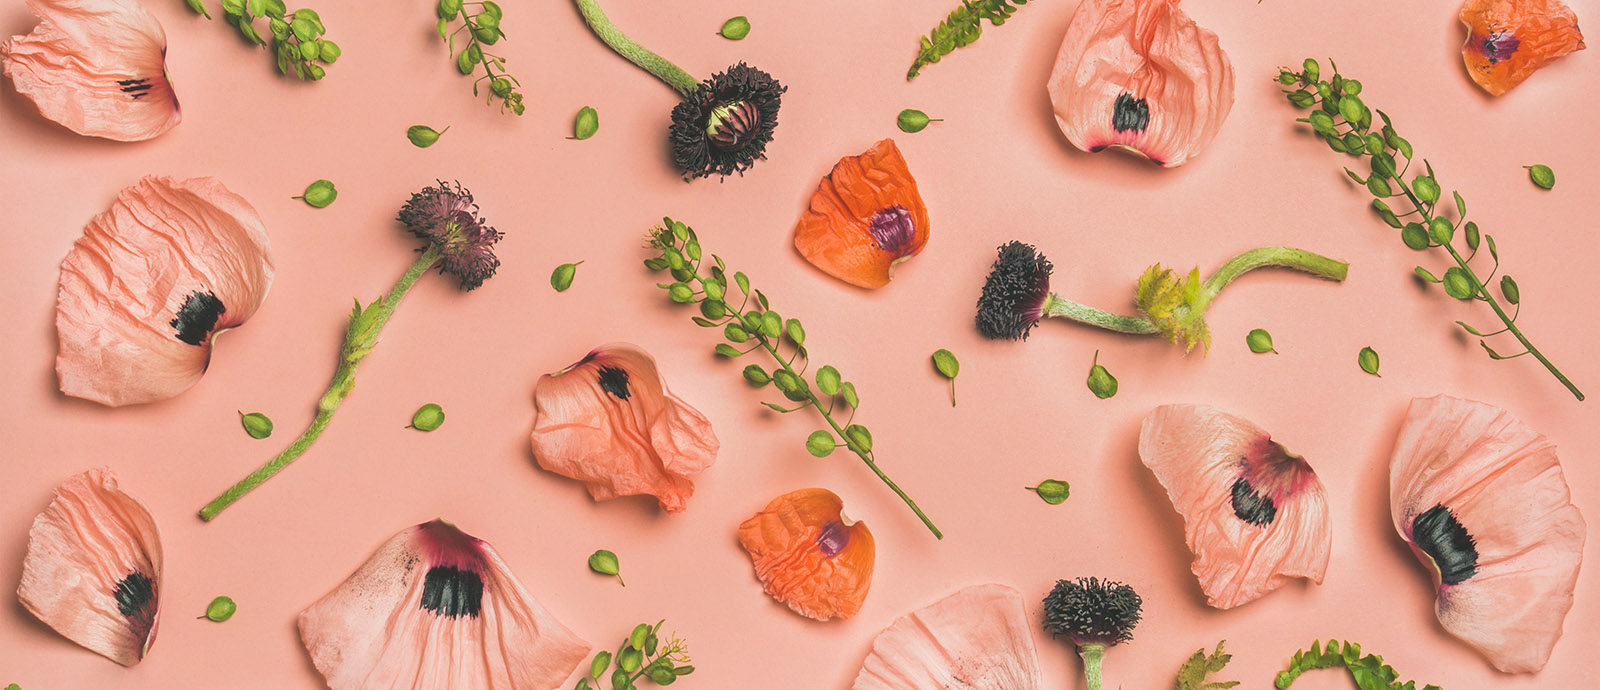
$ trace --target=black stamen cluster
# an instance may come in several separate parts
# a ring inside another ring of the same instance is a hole
[[[1054,266],[1031,245],[1013,241],[1000,247],[977,304],[976,324],[981,334],[992,339],[1025,340],[1032,327],[1042,318],[1044,304],[1049,294],[1049,280]]]
[[[764,148],[773,137],[782,95],[787,89],[767,73],[742,62],[703,81],[699,89],[687,95],[673,110],[669,137],[676,165],[687,180],[714,175],[724,176],[749,169],[757,159],[765,159]],[[708,131],[709,118],[718,107],[746,104],[755,108],[752,129],[737,132],[736,146],[716,145]]]
[[[1096,644],[1111,646],[1132,640],[1132,631],[1141,618],[1142,599],[1129,585],[1090,577],[1074,581],[1060,580],[1044,600],[1044,629],[1054,635],[1065,635],[1077,645]]]

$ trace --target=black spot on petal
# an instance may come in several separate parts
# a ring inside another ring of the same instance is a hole
[[[481,609],[483,590],[483,582],[478,574],[469,570],[461,570],[451,566],[435,566],[426,573],[420,604],[422,608],[447,617],[478,616]]]
[[[120,613],[125,617],[134,618],[154,600],[155,595],[154,584],[151,579],[142,573],[136,571],[129,574],[118,583],[113,593]]]
[[[1276,518],[1276,507],[1270,497],[1259,494],[1243,476],[1233,482],[1231,500],[1234,513],[1240,520],[1259,526],[1269,526]]]
[[[168,324],[177,331],[176,336],[182,342],[197,346],[204,344],[220,317],[226,310],[223,304],[213,293],[196,291],[190,294],[173,319]]]
[[[1441,584],[1453,585],[1466,581],[1476,573],[1478,556],[1474,539],[1449,509],[1441,505],[1436,505],[1414,518],[1412,529],[1412,538],[1415,544],[1433,560],[1439,571]]]
[[[598,382],[602,389],[622,400],[626,400],[630,397],[629,384],[630,377],[626,371],[616,367],[606,366],[600,369],[598,376]]]
[[[1147,128],[1149,119],[1149,109],[1146,99],[1134,97],[1130,94],[1125,92],[1118,96],[1114,103],[1114,107],[1112,124],[1115,130],[1119,132],[1129,131],[1142,132]]]

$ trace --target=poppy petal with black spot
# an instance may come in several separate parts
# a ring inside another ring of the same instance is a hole
[[[181,120],[179,105],[165,71],[166,38],[159,22],[135,0],[28,0],[28,6],[41,21],[31,34],[13,37],[0,44],[0,66],[20,94],[32,100],[44,116],[78,133],[121,141],[149,140],[167,131]]]
[[[926,607],[902,616],[875,638],[872,649],[854,683],[853,690],[943,690],[953,688],[972,690],[1041,690],[1045,687],[1021,593],[1012,587],[996,584],[969,586]]]
[[[342,585],[301,613],[297,622],[301,640],[330,690],[407,690],[427,688],[458,690],[548,690],[563,684],[574,668],[586,657],[591,647],[544,609],[521,585],[491,546],[439,519],[403,530],[388,541]]]
[[[1220,129],[1233,104],[1233,71],[1213,32],[1199,27],[1178,6],[1178,0],[1083,0],[1070,19],[1048,86],[1058,125],[1075,147],[1093,153],[1114,146],[1135,150],[1163,167],[1179,166],[1205,148]]]
[[[1563,621],[1572,604],[1587,528],[1572,499],[1552,442],[1496,406],[1445,396],[1413,399],[1397,441],[1391,465],[1391,507],[1395,528],[1436,576],[1436,613],[1444,628],[1483,653],[1497,669],[1510,673],[1537,671],[1543,667],[1562,632]]]
[[[774,499],[764,509],[741,524],[738,530],[739,542],[751,557],[757,577],[768,594],[800,615],[817,620],[850,617],[859,611],[869,591],[875,562],[875,543],[865,523],[852,521],[843,515],[843,501],[830,490],[814,488],[794,491]]]
[[[274,276],[269,241],[261,220],[250,204],[211,177],[182,180],[150,176],[121,191],[111,208],[92,219],[61,265],[56,325],[60,339],[56,367],[62,393],[114,406],[170,399],[195,384],[207,368],[217,333],[243,324],[263,302]]]
[[[1252,601],[1300,577],[1323,582],[1332,543],[1326,491],[1306,459],[1287,451],[1266,432],[1244,419],[1205,405],[1165,405],[1155,410],[1144,419],[1139,440],[1139,456],[1166,489],[1175,509],[1184,517],[1186,542],[1194,555],[1192,568],[1211,607],[1227,609]]]
[[[892,139],[883,139],[861,155],[842,158],[818,186],[795,229],[794,245],[806,260],[828,274],[853,285],[871,289],[888,285],[895,265],[921,252],[929,238],[928,212],[902,154]]]
[[[708,419],[668,390],[650,354],[630,343],[612,343],[596,348],[578,362],[561,371],[542,376],[534,389],[535,415],[531,440],[534,457],[543,469],[583,482],[595,501],[634,495],[654,496],[664,512],[682,512],[695,487],[689,476],[711,466],[720,446]]]
[[[1467,0],[1460,9],[1459,18],[1467,30],[1467,37],[1462,49],[1463,59],[1470,77],[1489,94],[1499,96],[1514,88],[1548,63],[1585,47],[1575,13],[1560,0]]]
[[[57,488],[51,504],[33,521],[17,597],[28,611],[72,641],[127,667],[144,659],[154,641],[158,627],[163,557],[159,533],[150,512],[138,501],[121,490],[110,470],[97,469],[75,476]]]

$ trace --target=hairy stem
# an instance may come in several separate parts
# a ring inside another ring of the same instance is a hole
[[[1065,318],[1112,331],[1128,334],[1146,335],[1156,333],[1157,329],[1150,320],[1142,317],[1121,315],[1080,304],[1052,292],[1047,298],[1043,310],[1044,316]]]
[[[1104,644],[1086,644],[1079,646],[1079,653],[1083,660],[1086,682],[1088,690],[1102,690],[1102,664],[1106,648]]]
[[[625,35],[614,26],[595,0],[574,0],[588,26],[599,38],[620,55],[659,78],[681,94],[686,96],[699,89],[699,81],[677,66],[659,55],[645,48]]]

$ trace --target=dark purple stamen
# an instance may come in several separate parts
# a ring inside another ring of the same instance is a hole
[[[630,377],[626,371],[616,367],[604,366],[598,372],[598,383],[603,390],[624,401],[630,397],[629,383]]]
[[[145,95],[153,87],[148,83],[148,79],[138,79],[120,80],[116,83],[121,87],[122,92],[129,94],[132,99],[136,100]]]
[[[220,317],[226,310],[222,302],[211,292],[202,292],[196,291],[189,294],[185,301],[169,324],[176,332],[175,337],[186,344],[197,346],[203,345],[215,327]]]
[[[1439,571],[1441,585],[1455,585],[1467,580],[1477,573],[1478,557],[1475,540],[1451,511],[1442,504],[1438,504],[1420,514],[1413,521],[1412,541],[1433,560]]]
[[[1113,109],[1113,127],[1117,132],[1133,131],[1137,133],[1142,132],[1147,128],[1149,120],[1149,109],[1147,99],[1137,98],[1128,93],[1124,92],[1115,99]]]
[[[1520,46],[1520,41],[1511,31],[1494,31],[1481,40],[1480,49],[1491,64],[1510,58]]]
[[[896,204],[876,213],[870,221],[869,230],[874,246],[880,250],[902,256],[911,246],[915,238],[915,230],[910,213],[900,205]]]
[[[465,616],[476,618],[481,610],[484,585],[480,576],[475,572],[450,566],[435,566],[426,573],[419,607],[442,616],[456,618]]]
[[[1276,516],[1276,507],[1271,498],[1258,493],[1244,477],[1238,477],[1231,488],[1231,504],[1236,517],[1250,524],[1264,527],[1272,523]]]
[[[826,523],[818,537],[816,543],[825,558],[831,558],[836,556],[848,546],[850,536],[848,528],[839,520],[833,520]]]

